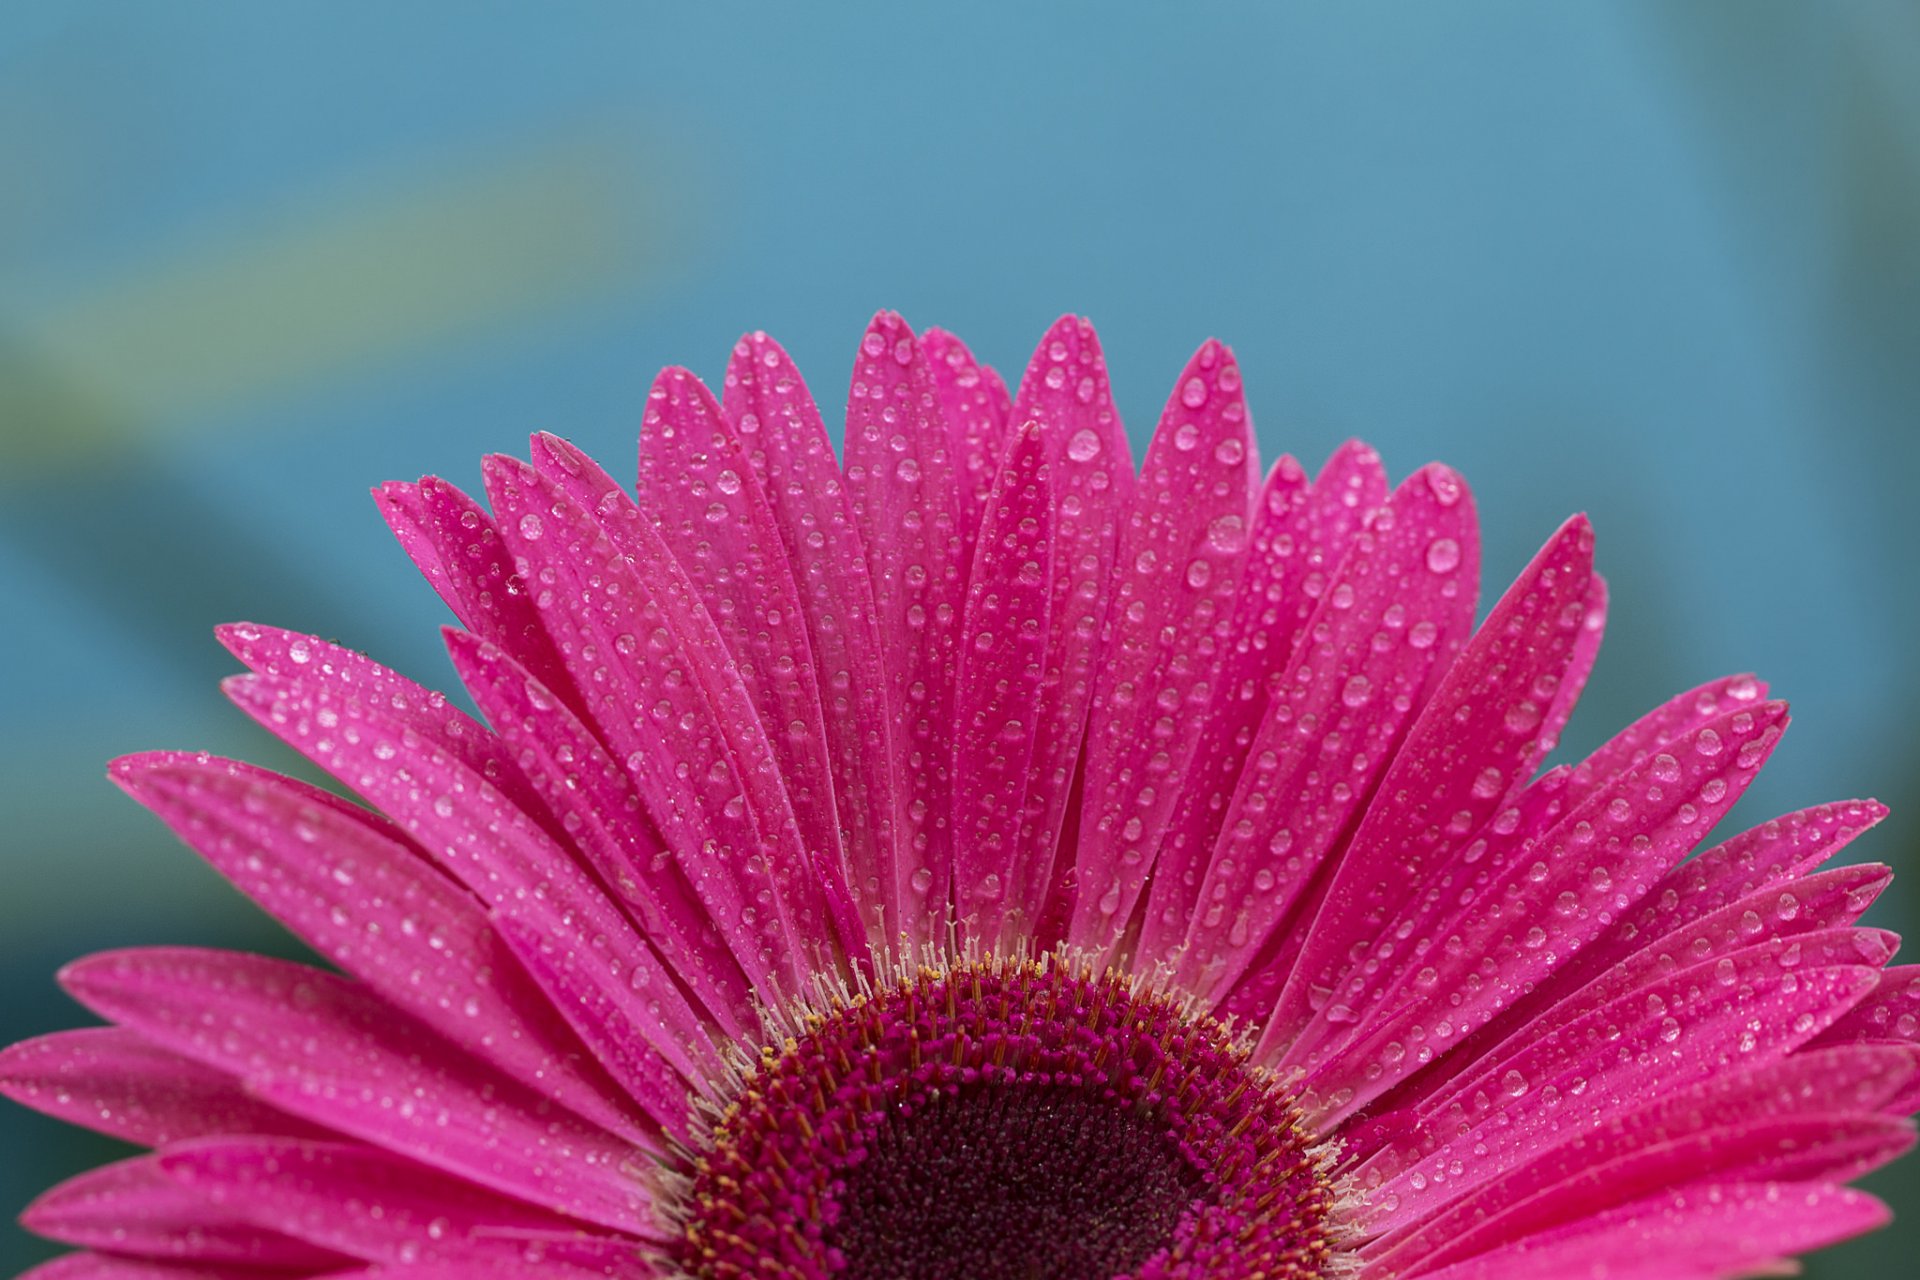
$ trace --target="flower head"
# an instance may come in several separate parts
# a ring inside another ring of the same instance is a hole
[[[1746,1272],[1882,1223],[1883,1205],[1840,1184],[1907,1149],[1920,1096],[1920,974],[1888,966],[1896,939],[1856,922],[1889,878],[1883,867],[1821,867],[1883,811],[1865,800],[1800,811],[1691,855],[1756,775],[1787,719],[1752,676],[1718,680],[1665,703],[1578,764],[1542,770],[1597,654],[1607,599],[1582,517],[1557,530],[1476,631],[1475,508],[1459,475],[1434,463],[1390,490],[1373,451],[1348,444],[1312,480],[1288,457],[1262,477],[1233,353],[1210,341],[1185,366],[1137,475],[1089,324],[1055,324],[1014,395],[954,337],[881,314],[862,339],[840,460],[796,368],[765,334],[738,343],[719,400],[685,370],[663,372],[648,402],[633,493],[559,438],[485,464],[486,506],[432,477],[375,492],[401,543],[461,621],[446,644],[483,723],[383,666],[317,638],[246,624],[219,633],[246,669],[228,696],[372,807],[236,762],[177,752],[123,758],[111,776],[341,972],[239,954],[169,947],[97,954],[64,971],[67,990],[112,1025],[43,1037],[0,1054],[0,1089],[33,1107],[155,1149],[52,1189],[26,1212],[31,1228],[84,1249],[34,1273],[45,1280],[274,1276],[1110,1277],[1715,1276]]]

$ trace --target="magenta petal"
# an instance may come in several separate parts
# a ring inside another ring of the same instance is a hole
[[[1324,860],[1371,794],[1416,713],[1433,669],[1471,630],[1477,539],[1473,507],[1450,470],[1429,468],[1411,477],[1382,507],[1333,575],[1300,645],[1279,678],[1196,893],[1175,897],[1176,876],[1164,877],[1149,908],[1150,926],[1171,916],[1186,925],[1177,974],[1188,988],[1215,1000],[1244,974],[1267,939],[1295,911]],[[1438,544],[1452,549],[1437,561],[1430,550]]]
[[[499,738],[449,702],[444,694],[425,688],[365,656],[312,636],[250,623],[234,623],[215,628],[218,640],[254,673],[323,685],[340,701],[375,707],[404,734],[416,735],[486,779],[508,801],[557,835],[560,829]]]
[[[50,1034],[0,1050],[0,1093],[36,1111],[150,1148],[205,1135],[248,1133],[312,1136],[323,1132],[306,1122],[272,1109],[244,1093],[235,1077],[150,1044],[135,1033],[119,1027],[93,1027]]]
[[[1813,1113],[1784,1119],[1750,1117],[1721,1127],[1624,1145],[1589,1139],[1567,1145],[1513,1177],[1506,1196],[1481,1195],[1434,1221],[1433,1242],[1445,1242],[1423,1262],[1440,1264],[1595,1213],[1691,1179],[1835,1182],[1862,1175],[1911,1149],[1915,1137],[1910,1123],[1884,1116]],[[1449,1227],[1459,1233],[1447,1240]]]
[[[165,1151],[158,1162],[168,1177],[227,1215],[345,1255],[379,1263],[402,1264],[414,1261],[429,1247],[436,1259],[524,1263],[523,1249],[531,1242],[564,1247],[569,1241],[599,1239],[576,1223],[372,1147],[357,1144],[243,1139],[203,1141]],[[630,1255],[638,1242],[619,1242]]]
[[[1838,956],[1853,963],[1804,956],[1787,959],[1788,948],[1808,945],[1804,939],[1779,939],[1673,973],[1580,1016],[1465,1075],[1453,1088],[1421,1104],[1421,1133],[1368,1160],[1364,1177],[1386,1173],[1390,1194],[1372,1221],[1376,1230],[1408,1222],[1526,1159],[1556,1137],[1602,1122],[1619,1109],[1670,1093],[1719,1071],[1768,1063],[1807,1042],[1863,997],[1874,983],[1875,967],[1852,947],[1851,931],[1833,931]],[[1456,1160],[1467,1172],[1446,1176]]]
[[[456,487],[435,477],[425,477],[415,486],[389,484],[375,494],[400,540],[467,629],[507,651],[551,689],[570,699],[573,695],[563,665],[539,620],[528,586],[493,521],[480,505]],[[432,548],[431,560],[422,545]]]
[[[1291,456],[1282,456],[1270,471],[1255,506],[1246,567],[1205,729],[1199,737],[1189,782],[1169,827],[1181,844],[1162,851],[1143,928],[1141,955],[1158,956],[1180,940],[1178,930],[1164,920],[1165,907],[1172,904],[1181,927],[1190,915],[1198,884],[1183,873],[1186,866],[1211,854],[1256,732],[1268,708],[1271,692],[1315,601],[1298,589],[1312,555],[1312,518],[1306,474]]]
[[[1348,1098],[1333,1114],[1342,1116],[1389,1089],[1419,1064],[1403,1052],[1409,1024],[1426,1021],[1431,1052],[1442,1053],[1532,990],[1593,940],[1683,858],[1750,785],[1786,720],[1785,704],[1770,703],[1726,715],[1671,744],[1642,766],[1595,793],[1546,831],[1528,838],[1492,839],[1433,878],[1427,900],[1388,923],[1382,934],[1409,940],[1389,959],[1359,971],[1341,985],[1287,1052],[1287,1062],[1309,1067],[1311,1088]],[[1450,992],[1445,1016],[1434,1024],[1431,991]],[[1372,1027],[1335,1028],[1336,1012]]]
[[[895,849],[905,817],[873,587],[864,543],[822,420],[798,370],[778,344],[761,332],[738,342],[726,376],[723,410],[739,431],[757,482],[772,508],[796,582],[826,722],[826,739],[851,879],[868,916],[896,930],[905,916],[895,876]]]
[[[1514,1007],[1528,1016],[1560,1000],[1613,965],[1688,926],[1722,914],[1730,904],[1771,889],[1781,893],[1886,815],[1884,807],[1871,802],[1849,801],[1812,808],[1773,819],[1701,853],[1668,872],[1617,925]],[[1846,909],[1857,919],[1885,882],[1881,868],[1856,868],[1846,879]],[[1758,913],[1766,927],[1746,939],[1753,942],[1777,926],[1781,912],[1771,909]]]
[[[1051,581],[1050,634],[1021,843],[1034,856],[1021,901],[1041,901],[1035,942],[1051,946],[1064,931],[1074,858],[1072,848],[1059,851],[1070,803],[1079,797],[1074,778],[1081,758],[1090,701],[1103,650],[1120,524],[1132,507],[1136,478],[1124,429],[1113,403],[1104,356],[1091,322],[1067,315],[1055,323],[1043,337],[1022,379],[1011,422],[1037,421],[1046,445],[1054,508]]]
[[[1371,512],[1387,499],[1389,484],[1378,452],[1360,440],[1348,440],[1335,450],[1313,481],[1310,500],[1313,522],[1312,541],[1318,553],[1310,569],[1332,570],[1355,535],[1360,531]],[[1316,599],[1320,593],[1309,585],[1305,593]]]
[[[557,935],[520,917],[502,916],[496,926],[521,966],[541,986],[592,1056],[663,1131],[677,1141],[685,1141],[690,1084],[712,1077],[720,1060],[705,1040],[705,1028],[692,1016],[675,984],[672,968],[653,951],[638,957],[624,947],[616,960],[598,935]],[[678,1024],[668,1031],[661,1026],[670,1016]]]
[[[1237,364],[1229,348],[1210,340],[1191,358],[1176,384],[1147,455],[1137,496],[1121,532],[1102,666],[1095,687],[1089,726],[1081,838],[1075,862],[1077,886],[1068,941],[1108,956],[1126,931],[1188,776],[1220,669],[1220,642],[1231,619],[1245,564],[1254,472],[1254,446]]]
[[[1887,1048],[1865,1051],[1809,1051],[1755,1069],[1723,1073],[1569,1135],[1567,1140],[1454,1201],[1450,1207],[1366,1245],[1369,1266],[1421,1269],[1476,1253],[1482,1248],[1604,1210],[1666,1185],[1708,1175],[1723,1179],[1768,1178],[1839,1180],[1849,1162],[1876,1161],[1911,1142],[1911,1126],[1874,1115],[1920,1068],[1920,1058],[1908,1051]],[[1770,1173],[1744,1161],[1768,1151],[1749,1144],[1753,1137],[1777,1144],[1785,1136],[1788,1145],[1774,1148]],[[1677,1140],[1697,1144],[1685,1153],[1675,1147]],[[1840,1139],[1850,1126],[1857,1141]]]
[[[1755,1184],[1693,1184],[1666,1192],[1421,1275],[1423,1280],[1543,1280],[1547,1277],[1605,1276],[1609,1280],[1713,1280],[1775,1271],[1782,1258],[1822,1247],[1886,1224],[1890,1215],[1879,1199],[1850,1189],[1817,1184],[1763,1183]]]
[[[176,1052],[242,1078],[250,1092],[279,1108],[555,1212],[626,1231],[651,1230],[647,1197],[637,1178],[645,1150],[569,1115],[538,1093],[507,1079],[401,1017],[384,1001],[357,984],[323,972],[264,957],[181,948],[157,948],[99,954],[64,970],[62,982],[82,1004]]]
[[[65,1243],[175,1262],[208,1262],[313,1272],[340,1266],[348,1260],[338,1254],[260,1227],[221,1208],[164,1175],[159,1157],[150,1155],[110,1164],[78,1176],[42,1194],[22,1215],[22,1223],[34,1232]]]
[[[1389,1101],[1395,1107],[1415,1106],[1483,1063],[1506,1055],[1590,1010],[1655,981],[1679,954],[1697,965],[1774,938],[1837,929],[1854,921],[1891,877],[1883,867],[1845,867],[1811,877],[1786,889],[1766,888],[1664,934],[1649,938],[1614,964],[1574,982],[1576,965],[1567,967],[1419,1076],[1411,1089],[1393,1094]],[[1890,953],[1889,936],[1868,930],[1844,936],[1844,961],[1883,963]],[[1789,950],[1784,955],[1805,963],[1808,954]]]
[[[1555,534],[1499,602],[1447,673],[1381,783],[1379,793],[1348,846],[1307,936],[1304,949],[1262,1036],[1264,1046],[1290,1043],[1345,975],[1361,966],[1380,940],[1380,928],[1494,813],[1508,790],[1529,768],[1545,713],[1538,679],[1563,672],[1584,618],[1592,560],[1592,529],[1578,516]]]
[[[1052,507],[1041,431],[1031,422],[1019,428],[990,497],[970,581],[962,626],[954,712],[954,889],[956,912],[971,938],[1003,950],[1030,930],[1039,900],[1009,897],[1037,879],[1031,863],[1045,857],[1020,845],[1025,793],[1033,753],[1049,631]]]
[[[884,311],[870,323],[855,361],[849,394],[843,464],[848,492],[869,559],[897,749],[901,754],[907,818],[896,845],[895,890],[902,915],[893,926],[917,944],[942,937],[951,904],[952,718],[955,660],[967,572],[961,528],[961,491],[948,429],[924,351],[901,317]]]
[[[544,1088],[580,1114],[617,1132],[640,1135],[628,1104],[591,1063],[553,1012],[548,997],[520,974],[491,927],[481,903],[438,871],[380,819],[312,787],[239,762],[180,754],[155,753],[116,761],[112,778],[253,899],[331,961],[367,980],[370,987],[462,1047],[532,1087]]]
[[[227,681],[226,692],[243,710],[382,808],[448,871],[501,915],[523,917],[558,940],[605,955],[612,971],[659,967],[658,956],[564,849],[494,788],[491,781],[409,731],[381,706],[339,701],[327,686],[256,675]],[[650,1031],[669,1061],[699,1060],[703,1049],[696,1022],[683,1005],[649,1017],[649,1006],[635,998],[632,1016]]]
[[[934,327],[921,334],[921,342],[949,431],[949,448],[961,497],[959,512],[962,539],[961,564],[972,565],[980,528],[1001,463],[1012,409],[1007,389],[995,370],[978,362],[960,338]]]
[[[573,712],[500,649],[467,633],[449,629],[445,636],[453,664],[476,703],[520,754],[532,783],[556,810],[570,813],[572,845],[718,1026],[729,1035],[744,1036],[756,1025],[746,974],[728,951],[683,867],[648,820],[630,778]]]
[[[819,689],[797,588],[772,507],[757,482],[740,436],[705,386],[686,370],[668,369],[656,379],[641,433],[638,476],[640,504],[698,593],[734,661],[746,691],[758,711],[801,836],[814,860],[833,866],[844,883],[851,875],[842,846]]]
[[[807,974],[830,958],[814,954],[835,941],[816,877],[807,862],[759,720],[710,619],[657,536],[617,488],[603,488],[610,515],[638,549],[628,556],[590,512],[546,475],[514,460],[495,456],[485,464],[489,493],[517,552],[554,582],[539,598],[543,619],[573,666],[589,717],[612,754],[621,759],[675,855],[703,850],[699,865],[687,868],[736,956],[762,966],[748,973],[769,1000],[801,988]],[[598,475],[582,485],[602,486]]]
[[[1565,800],[1568,807],[1582,803],[1588,794],[1614,781],[1622,774],[1643,764],[1666,745],[1729,713],[1742,708],[1754,709],[1766,698],[1767,686],[1748,673],[1717,679],[1677,695],[1628,725],[1571,770]]]
[[[1550,696],[1528,772],[1539,765],[1558,745],[1561,732],[1570,718],[1596,661],[1604,634],[1607,611],[1608,594],[1605,580],[1596,572],[1590,579],[1585,607],[1579,631],[1568,657],[1566,666]]]
[[[86,1252],[67,1254],[36,1267],[21,1275],[17,1280],[263,1280],[263,1273],[255,1268],[243,1266],[205,1265],[196,1263],[174,1264],[143,1259]]]
[[[1870,994],[1833,1025],[1821,1038],[1821,1043],[1888,1042],[1920,1045],[1920,965],[1904,965],[1885,969]]]

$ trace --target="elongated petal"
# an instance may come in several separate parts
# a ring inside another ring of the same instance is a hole
[[[1308,637],[1282,676],[1251,750],[1187,923],[1178,972],[1186,986],[1215,998],[1241,977],[1271,934],[1291,917],[1336,841],[1346,832],[1400,745],[1435,662],[1465,639],[1472,625],[1471,557],[1463,548],[1476,544],[1473,510],[1450,479],[1417,473],[1380,508],[1341,566],[1307,627]],[[1179,909],[1169,897],[1161,914]]]
[[[370,1262],[404,1264],[428,1255],[442,1261],[524,1261],[523,1249],[534,1241],[550,1247],[592,1237],[580,1224],[514,1200],[486,1192],[470,1183],[366,1145],[257,1139],[201,1141],[163,1153],[158,1162],[168,1177],[222,1212],[289,1237]]]
[[[1648,1197],[1582,1222],[1507,1244],[1476,1257],[1423,1274],[1423,1280],[1538,1280],[1542,1277],[1606,1275],[1610,1280],[1708,1280],[1773,1271],[1780,1260],[1884,1225],[1890,1216],[1882,1202],[1864,1193],[1820,1184],[1761,1183],[1692,1185]]]
[[[116,761],[112,777],[248,895],[334,963],[363,977],[371,988],[468,1051],[615,1132],[639,1136],[645,1130],[625,1099],[590,1061],[554,1013],[548,997],[519,971],[487,919],[484,904],[431,865],[390,826],[316,789],[238,762],[178,754],[150,754]]]
[[[188,1263],[178,1264],[91,1252],[67,1254],[23,1273],[17,1280],[261,1280],[262,1272],[252,1267]]]
[[[1125,934],[1187,778],[1219,673],[1221,649],[1244,567],[1251,510],[1254,446],[1237,364],[1228,348],[1210,341],[1189,361],[1170,398],[1147,456],[1137,498],[1122,529],[1103,661],[1088,728],[1084,813],[1075,870],[1078,881],[1069,941],[1108,956]]]
[[[228,681],[224,688],[239,707],[375,803],[443,866],[499,914],[522,917],[553,937],[585,951],[606,953],[608,981],[636,968],[659,970],[659,954],[630,926],[572,858],[482,776],[451,755],[414,736],[378,706],[341,701],[328,686],[255,675]],[[659,1047],[662,1069],[696,1060],[703,1050],[696,1021],[684,1004],[660,1009],[634,999],[630,1015]],[[653,1106],[656,1121],[678,1115],[679,1107],[669,1101],[670,1084],[663,1075],[656,1088],[636,1100]]]
[[[244,1093],[237,1078],[161,1048],[121,1027],[95,1027],[55,1033],[13,1045],[0,1052],[0,1093],[45,1114],[150,1148],[210,1134],[249,1133],[314,1136],[323,1130],[267,1106]]]
[[[1570,1134],[1621,1107],[1661,1095],[1738,1064],[1763,1064],[1799,1048],[1862,998],[1873,984],[1875,968],[1859,963],[1782,963],[1783,954],[1800,940],[1785,938],[1677,972],[1585,1014],[1510,1055],[1492,1061],[1422,1107],[1421,1134],[1431,1136],[1434,1146],[1417,1136],[1367,1162],[1373,1174],[1392,1169],[1373,1227],[1379,1230],[1409,1221],[1522,1160],[1557,1134]],[[1446,1176],[1456,1160],[1465,1172]]]
[[[324,972],[261,957],[178,947],[98,954],[63,971],[62,982],[81,1003],[176,1052],[242,1078],[250,1092],[284,1110],[555,1212],[631,1233],[652,1230],[646,1197],[636,1178],[643,1150],[580,1120],[411,1024],[366,989]]]
[[[467,629],[500,646],[559,695],[570,700],[575,696],[562,663],[534,608],[532,590],[488,513],[468,495],[437,477],[424,477],[417,485],[389,484],[374,494],[403,544]]]
[[[1379,787],[1379,794],[1353,836],[1261,1042],[1268,1053],[1291,1041],[1345,975],[1361,965],[1379,943],[1381,926],[1494,812],[1513,781],[1530,768],[1545,711],[1536,682],[1564,671],[1584,617],[1592,560],[1592,529],[1578,516],[1552,538],[1498,604],[1446,675]]]
[[[559,825],[498,736],[449,703],[445,695],[425,688],[365,656],[315,637],[248,622],[216,627],[216,638],[253,673],[326,686],[338,701],[376,708],[401,732],[426,741],[490,783],[506,801],[543,825],[551,834],[560,835]]]
[[[954,890],[956,909],[970,937],[999,946],[1015,941],[1001,930],[1010,886],[1025,878],[1022,860],[1034,855],[1020,843],[1027,780],[1033,755],[1049,633],[1052,508],[1042,436],[1036,424],[1024,424],[1018,431],[990,498],[969,589],[962,627],[955,701],[954,788]]]
[[[962,541],[961,556],[963,565],[972,565],[981,525],[987,513],[989,497],[996,480],[1010,427],[1023,426],[1008,421],[1012,408],[1006,386],[994,369],[981,363],[958,337],[934,327],[921,333],[921,341],[949,432],[949,448],[961,498],[958,511]]]
[[[836,785],[835,798],[853,887],[859,892],[865,917],[879,939],[897,932],[905,915],[894,873],[905,804],[893,723],[890,716],[877,611],[864,542],[824,424],[800,374],[780,346],[762,332],[740,339],[729,365],[723,400],[724,412],[739,430],[753,473],[773,511],[798,590],[826,725],[826,741]]]
[[[896,895],[903,915],[897,924],[916,944],[943,937],[952,902],[952,759],[950,738],[956,653],[967,571],[961,527],[961,482],[951,452],[951,438],[925,353],[902,318],[883,312],[870,323],[855,362],[849,394],[843,464],[848,495],[869,557],[896,748],[902,755],[906,822],[896,846]]]
[[[343,1265],[348,1257],[258,1226],[217,1206],[163,1174],[158,1156],[144,1156],[96,1169],[56,1186],[37,1199],[22,1216],[23,1224],[36,1233],[67,1243],[160,1260],[219,1263],[314,1272]]]
[[[580,543],[610,546],[612,575],[575,576],[581,600],[601,600],[582,629],[567,610],[546,610],[550,628],[581,636],[577,662],[611,650],[615,663],[594,665],[587,678],[596,686],[614,686],[615,698],[603,702],[602,729],[609,732],[615,715],[646,705],[657,722],[666,717],[666,739],[694,740],[689,754],[667,756],[655,746],[652,761],[640,765],[628,751],[626,765],[657,771],[670,765],[677,776],[704,756],[707,805],[719,803],[718,824],[737,836],[741,828],[757,833],[757,847],[774,883],[776,908],[797,928],[789,943],[808,945],[825,965],[835,942],[846,957],[860,956],[868,942],[852,901],[838,839],[825,846],[808,844],[771,741],[782,731],[757,714],[750,685],[728,653],[726,638],[701,600],[694,582],[638,506],[593,460],[556,436],[538,435],[532,442],[535,488],[547,483],[577,506],[552,501],[549,513],[564,526],[580,512],[590,512],[605,542],[577,519],[571,526]],[[669,625],[651,630],[646,651],[612,633],[651,614]],[[498,458],[489,465],[496,482],[517,464]],[[540,550],[527,540],[532,559],[556,553],[558,538]],[[640,702],[621,702],[623,692],[641,697]],[[702,679],[687,681],[688,671],[700,672]],[[625,737],[637,732],[637,717]]]
[[[618,548],[596,518],[549,477],[515,460],[495,457],[486,466],[490,496],[512,533],[515,549],[555,581],[540,612],[570,663],[577,664],[590,719],[616,759],[620,757],[676,856],[701,851],[687,871],[742,964],[770,1000],[782,989],[798,990],[807,973],[829,960],[815,951],[833,939],[793,819],[769,762],[765,734],[709,618],[651,528],[616,488],[603,488],[625,534],[644,548],[631,558]]]
[[[1088,711],[1104,645],[1120,524],[1131,507],[1136,480],[1125,431],[1113,402],[1103,353],[1091,323],[1070,315],[1057,321],[1042,339],[1022,379],[1011,421],[1039,423],[1045,442],[1054,507],[1049,641],[1021,843],[1032,855],[1012,906],[1041,946],[1053,945],[1064,933],[1073,894],[1074,850],[1060,850],[1086,730]]]
[[[1341,1112],[1363,1105],[1402,1079],[1418,1062],[1385,1046],[1404,1042],[1412,1020],[1427,1021],[1430,1047],[1437,1054],[1512,1005],[1597,937],[1683,858],[1753,780],[1786,719],[1785,704],[1769,703],[1753,711],[1736,711],[1696,731],[1599,792],[1538,837],[1451,867],[1435,878],[1418,907],[1388,926],[1387,934],[1408,939],[1397,955],[1343,983],[1287,1054],[1288,1062],[1314,1063],[1312,1089],[1349,1094]],[[1370,1035],[1340,1035],[1335,1012],[1370,1022]],[[1428,1014],[1434,989],[1450,992],[1446,1015],[1437,1022]],[[1309,1055],[1321,1044],[1341,1046],[1322,1060]]]
[[[475,701],[528,763],[528,776],[556,808],[569,814],[571,842],[716,1024],[730,1035],[743,1036],[755,1025],[745,973],[726,945],[689,877],[646,815],[629,776],[575,714],[501,649],[466,632],[448,631],[445,636],[452,662]]]
[[[760,486],[749,482],[752,470],[740,435],[703,383],[684,370],[668,369],[656,379],[640,436],[638,501],[694,587],[721,636],[763,725],[803,842],[814,860],[834,866],[843,882],[850,877],[840,833],[814,661],[793,576],[772,508]]]

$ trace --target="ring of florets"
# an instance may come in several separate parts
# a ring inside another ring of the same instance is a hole
[[[1333,1267],[1335,1194],[1323,1153],[1281,1081],[1250,1062],[1244,1041],[1185,999],[1138,978],[1052,955],[1032,959],[977,956],[896,966],[856,990],[835,990],[796,1010],[759,1054],[743,1062],[674,1171],[665,1206],[675,1237],[665,1260],[682,1275],[730,1280],[963,1276],[984,1280],[1078,1280],[1325,1276]]]

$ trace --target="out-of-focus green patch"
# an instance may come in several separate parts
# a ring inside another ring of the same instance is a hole
[[[0,480],[24,481],[48,468],[95,458],[118,442],[191,427],[247,403],[291,392],[318,381],[419,357],[423,350],[490,325],[646,283],[668,244],[686,245],[671,195],[678,187],[631,138],[568,137],[530,150],[456,168],[441,165],[310,198],[262,226],[234,228],[135,274],[0,323]]]

